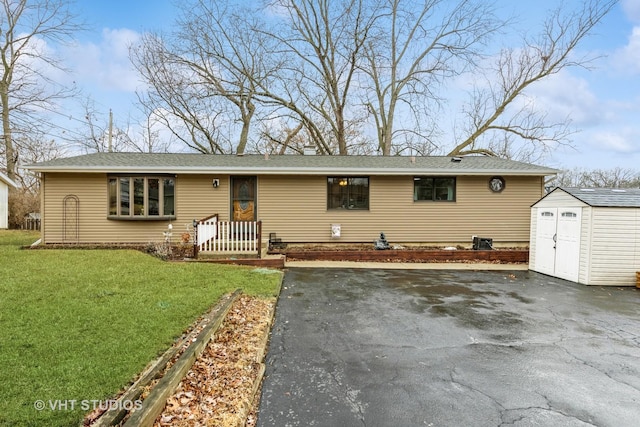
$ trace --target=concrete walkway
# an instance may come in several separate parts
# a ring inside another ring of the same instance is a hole
[[[523,271],[528,270],[528,264],[505,264],[483,263],[424,263],[366,262],[344,261],[287,261],[285,263],[285,268],[341,268],[364,269],[382,269],[405,270],[462,270],[485,271]]]

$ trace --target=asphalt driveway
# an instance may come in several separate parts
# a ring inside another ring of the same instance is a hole
[[[307,268],[287,270],[271,339],[258,422],[258,426],[588,426],[638,426],[640,422],[640,289],[588,287],[526,271],[504,272],[324,269]]]

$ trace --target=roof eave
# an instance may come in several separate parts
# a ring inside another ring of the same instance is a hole
[[[490,170],[477,169],[403,168],[392,169],[388,168],[371,169],[355,168],[305,168],[301,167],[293,168],[280,168],[276,167],[270,168],[232,167],[207,168],[199,167],[154,167],[134,168],[126,166],[100,166],[92,167],[62,166],[41,166],[33,165],[26,168],[32,171],[37,172],[74,173],[105,173],[176,174],[218,174],[222,173],[237,174],[276,175],[362,175],[395,176],[423,174],[449,176],[467,175],[486,176],[500,175],[515,176],[544,176],[555,175],[559,171],[552,169],[533,170],[535,171],[502,169]]]
[[[18,188],[18,187],[17,183],[16,183],[7,176],[1,173],[0,174],[0,181],[5,183],[9,186],[14,188]]]

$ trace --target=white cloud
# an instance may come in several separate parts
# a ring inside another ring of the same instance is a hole
[[[611,58],[612,66],[620,72],[627,75],[640,73],[640,26],[637,26],[632,29],[632,32],[629,37],[627,45],[615,51]]]
[[[560,122],[569,118],[575,126],[592,126],[604,119],[600,104],[597,98],[591,90],[586,80],[573,75],[566,70],[541,81],[530,89],[529,95],[534,97],[535,104],[538,109],[547,113],[550,122]]]
[[[615,130],[611,129],[595,132],[591,135],[590,144],[593,147],[598,147],[599,150],[604,151],[610,151],[623,154],[640,152],[640,146],[638,146],[638,132],[626,127],[625,129]]]
[[[74,73],[74,80],[80,83],[94,86],[102,90],[113,91],[133,92],[140,84],[139,78],[129,59],[129,47],[140,40],[141,34],[128,29],[104,29],[99,43],[86,42],[77,44],[71,48],[68,54]]]

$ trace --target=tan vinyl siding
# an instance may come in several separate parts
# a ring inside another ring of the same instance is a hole
[[[136,243],[159,242],[163,240],[163,231],[167,230],[168,220],[119,220],[107,219],[107,174],[75,174],[47,173],[44,181],[43,212],[45,212],[42,232],[44,243],[63,243],[63,198],[71,193],[79,198],[79,243]],[[198,176],[185,175],[176,178],[176,219],[172,221],[174,227],[173,240],[179,240],[181,234],[186,231],[186,225],[192,223],[193,219],[199,219],[218,212],[222,218],[228,218],[228,179],[216,176],[222,182],[218,190],[212,187],[213,176],[202,175]]]
[[[195,219],[202,219],[217,213],[220,220],[229,220],[230,212],[230,181],[229,176],[221,175],[178,175],[176,183],[176,190],[177,196],[176,209],[178,218],[176,222],[182,226],[187,223],[191,223]],[[219,179],[220,184],[218,188],[213,188],[213,179]]]
[[[640,232],[640,209],[628,208],[598,208],[593,210],[593,233],[591,243],[591,263],[589,285],[632,286],[636,283],[635,272],[640,270],[640,244],[639,240]]]
[[[470,244],[472,235],[494,238],[495,243],[504,242],[528,244],[530,224],[529,207],[542,196],[542,183],[540,177],[505,177],[507,184],[503,193],[492,193],[488,187],[488,177],[457,177],[456,202],[413,202],[413,176],[386,177],[370,176],[370,201],[369,210],[327,210],[327,177],[300,176],[294,180],[284,176],[263,176],[258,179],[259,195],[258,217],[263,221],[263,233],[275,232],[286,242],[371,242],[383,231],[391,242],[444,242]],[[342,238],[331,240],[331,224],[341,224]]]
[[[492,193],[488,187],[489,177],[457,177],[456,202],[413,202],[413,176],[370,176],[370,210],[327,210],[327,176],[258,176],[257,203],[258,219],[263,221],[263,238],[268,238],[268,232],[275,232],[286,242],[331,242],[330,224],[342,224],[342,237],[334,242],[371,242],[383,231],[391,242],[421,243],[438,242],[470,244],[472,235],[493,238],[496,244],[505,243],[528,244],[530,224],[529,207],[542,196],[542,177],[505,177],[506,187],[502,193]],[[62,199],[71,193],[78,197],[80,210],[79,243],[143,243],[161,240],[169,221],[132,221],[107,219],[107,174],[86,174],[46,173],[44,182],[43,210],[46,214],[42,232],[45,244],[62,242]],[[208,175],[177,175],[176,180],[176,218],[173,222],[175,240],[194,219],[200,219],[217,213],[222,221],[230,218],[230,176],[213,174]],[[211,182],[215,178],[220,179],[220,186],[214,189]]]
[[[120,221],[107,219],[107,174],[46,174],[46,189],[44,198],[47,219],[44,225],[43,236],[45,243],[59,243],[64,242],[63,237],[64,232],[63,219],[63,199],[69,195],[75,195],[78,199],[79,216],[78,223],[78,243],[94,243],[98,242],[113,243],[124,243],[162,241],[163,237],[162,233],[167,227],[168,221]],[[68,242],[76,242],[75,239]]]

